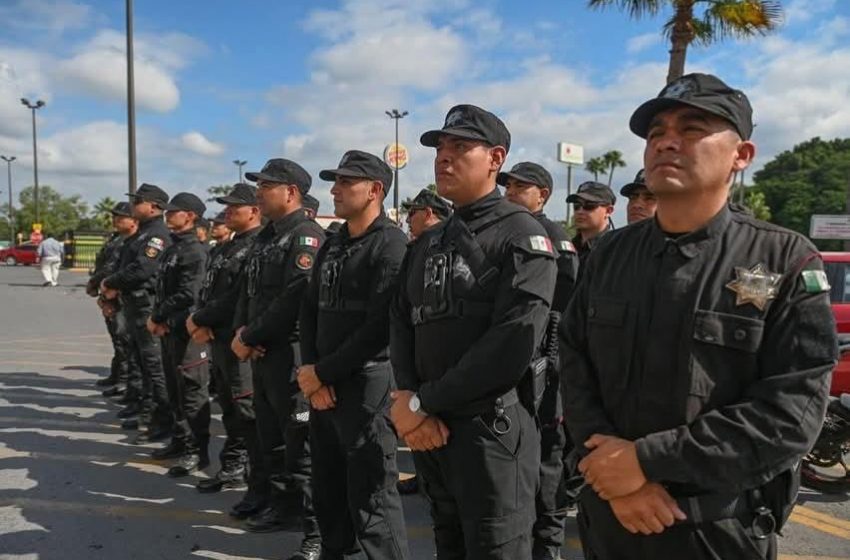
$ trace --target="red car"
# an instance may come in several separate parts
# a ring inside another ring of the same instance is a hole
[[[0,261],[10,266],[18,264],[29,265],[39,263],[38,249],[38,245],[33,243],[23,243],[23,244],[0,250]]]
[[[846,252],[822,252],[825,270],[831,287],[830,292],[830,297],[839,335],[839,338],[850,337],[850,253]],[[843,393],[850,393],[850,352],[843,355],[833,374],[831,394],[838,397]]]

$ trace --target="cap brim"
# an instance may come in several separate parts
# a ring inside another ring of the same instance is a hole
[[[633,183],[625,184],[620,190],[620,194],[623,196],[627,196],[633,192],[641,188],[648,189],[648,188],[645,184],[637,183]]]
[[[367,176],[360,172],[354,171],[350,169],[338,168],[337,169],[325,170],[320,171],[319,178],[325,181],[335,181],[338,176],[376,180],[375,178]]]
[[[112,211],[111,214],[112,216],[131,217],[132,217],[132,215],[128,213],[118,212]]]
[[[447,129],[433,130],[428,131],[421,135],[420,142],[423,146],[430,147],[437,147],[441,135],[448,135],[468,139],[486,142],[488,141],[485,137],[475,132],[459,128],[445,128]]]
[[[241,199],[236,198],[234,197],[226,196],[224,197],[217,197],[215,200],[217,203],[225,205],[242,205],[249,206],[256,205],[256,203],[247,202]]]
[[[629,122],[630,130],[639,137],[646,139],[652,119],[659,113],[668,109],[679,106],[686,106],[695,108],[706,112],[721,118],[730,123],[735,127],[737,125],[729,119],[729,115],[705,106],[702,104],[685,100],[666,98],[657,98],[647,101],[638,107],[632,115]]]
[[[537,186],[540,188],[552,188],[545,185],[540,185],[535,179],[518,174],[510,172],[500,172],[497,176],[497,184],[504,186],[507,184],[508,179],[512,178],[520,182],[529,184]]]
[[[585,193],[573,193],[567,197],[566,202],[570,203],[580,201],[591,202],[605,205],[609,205],[614,204],[610,201],[601,199],[592,195],[588,195]]]
[[[245,178],[253,182],[265,181],[269,182],[280,183],[280,179],[273,176],[268,175],[261,172],[249,172],[245,174]]]
[[[178,207],[174,205],[170,204],[165,204],[161,206],[164,211],[189,211],[181,207]]]

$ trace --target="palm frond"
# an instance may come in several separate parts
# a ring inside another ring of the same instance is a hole
[[[701,21],[707,26],[711,26],[714,39],[735,38],[745,38],[757,35],[764,35],[778,26],[783,20],[782,8],[778,2],[766,0],[712,0],[710,5],[706,10]]]
[[[631,18],[638,19],[644,16],[653,16],[657,14],[665,4],[665,0],[588,0],[588,7],[595,9],[604,9],[614,7],[618,8],[629,13]]]

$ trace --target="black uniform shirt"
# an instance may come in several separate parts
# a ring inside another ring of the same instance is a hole
[[[156,294],[151,319],[157,323],[165,323],[174,331],[185,331],[185,321],[191,310],[195,306],[206,269],[207,252],[193,228],[185,232],[171,234],[172,243],[163,255],[158,274]]]
[[[106,287],[127,293],[144,289],[152,292],[155,288],[155,279],[162,254],[171,242],[170,234],[161,215],[140,223],[137,232],[127,238],[122,246],[118,268],[104,280]]]
[[[116,270],[120,259],[120,252],[124,239],[118,232],[113,232],[96,256],[94,267],[91,278],[89,280],[89,286],[98,287],[101,281]]]
[[[606,235],[589,258],[562,325],[562,378],[566,424],[578,448],[593,433],[613,434],[636,442],[641,467],[649,480],[668,484],[671,492],[688,495],[708,491],[734,492],[759,486],[793,465],[810,447],[818,433],[826,403],[830,372],[836,360],[835,327],[826,290],[818,284],[823,266],[814,246],[800,235],[760,221],[726,207],[703,229],[672,239],[663,233],[653,218]]]
[[[503,395],[518,385],[542,339],[555,286],[556,268],[553,248],[543,228],[527,210],[509,202],[495,190],[475,203],[457,209],[447,221],[428,230],[410,246],[401,274],[403,280],[392,310],[392,360],[399,389],[418,391],[423,409],[432,414],[450,413],[461,414],[465,406]],[[474,245],[463,243],[468,249],[458,249],[458,235],[466,227],[474,236]],[[474,256],[477,244],[487,265],[478,265]]]
[[[309,281],[318,249],[324,240],[324,234],[320,226],[307,218],[303,211],[295,211],[280,219],[269,223],[257,233],[247,262],[234,321],[234,327],[246,326],[241,335],[244,343],[250,346],[260,345],[268,349],[278,349],[288,352],[292,350],[290,344],[297,340],[297,321],[302,297]]]
[[[563,227],[549,219],[541,211],[533,215],[545,230],[557,255],[557,278],[553,301],[551,307],[552,311],[562,312],[565,310],[576,284],[579,271],[579,258],[576,247],[569,239]]]
[[[382,213],[361,236],[351,238],[347,223],[329,239],[319,252],[317,265],[301,311],[301,349],[304,363],[316,365],[316,373],[324,385],[331,385],[349,378],[371,360],[387,360],[389,336],[389,305],[396,288],[397,275],[406,247],[406,235]]]
[[[230,241],[214,245],[210,251],[210,258],[198,302],[198,308],[193,314],[193,320],[197,326],[208,327],[221,334],[229,333],[232,329],[234,316],[239,296],[240,282],[255,238],[260,230],[260,226],[235,235]]]

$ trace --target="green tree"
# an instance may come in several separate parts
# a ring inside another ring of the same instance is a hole
[[[608,171],[608,186],[611,188],[614,170],[619,167],[620,168],[626,167],[626,162],[623,160],[621,151],[616,150],[612,150],[605,153],[602,157],[605,167]]]
[[[772,215],[771,222],[808,235],[811,217],[814,214],[842,214],[846,212],[847,191],[850,186],[850,139],[837,139],[826,141],[816,137],[778,155],[752,176],[755,184],[752,190],[763,195]],[[833,240],[814,240],[820,250],[841,250],[841,242]]]
[[[107,196],[96,203],[92,211],[91,217],[95,224],[107,230],[111,228],[112,220],[112,210],[116,204],[114,200]]]
[[[206,202],[214,202],[217,197],[223,197],[229,194],[233,188],[233,185],[223,185],[211,186],[207,188],[207,191],[210,196],[206,200]]]
[[[598,182],[600,173],[605,173],[608,167],[603,157],[594,157],[596,158],[591,158],[585,162],[585,170],[594,176],[594,181]]]
[[[75,229],[79,223],[88,213],[88,207],[78,194],[65,197],[48,185],[39,185],[39,213],[43,231],[52,233],[57,236],[68,230]],[[35,221],[34,188],[30,186],[23,189],[19,195],[19,206],[16,212],[16,219],[18,231],[23,232],[26,238],[32,229],[32,225]]]
[[[771,221],[772,215],[770,208],[767,203],[764,193],[749,187],[739,185],[735,185],[730,191],[729,197],[730,201],[743,205],[755,218],[764,221]]]
[[[663,34],[671,44],[667,83],[674,81],[684,74],[687,50],[691,44],[706,45],[729,38],[747,38],[768,33],[776,28],[782,21],[782,10],[780,2],[761,0],[588,0],[589,7],[597,9],[616,7],[629,13],[632,18],[657,15],[660,11],[668,9],[673,13],[663,26]]]
[[[425,189],[435,193],[437,188],[435,183],[431,183],[427,185],[426,185]],[[413,197],[406,197],[402,203],[403,204],[407,204],[412,202],[413,201]],[[404,212],[400,208],[400,213]]]

